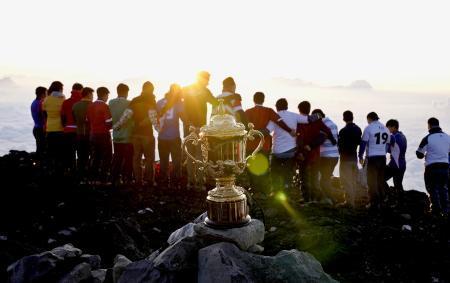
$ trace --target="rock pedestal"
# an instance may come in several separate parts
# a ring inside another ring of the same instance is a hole
[[[250,282],[336,282],[327,274],[323,270],[320,264],[312,255],[294,250],[280,252],[275,256],[265,256],[260,254],[264,249],[260,244],[264,239],[265,228],[261,221],[254,219],[247,226],[223,230],[213,229],[203,224],[204,215],[172,233],[167,241],[169,245],[166,249],[156,251],[144,259],[134,262],[122,255],[117,255],[112,268],[100,270],[101,258],[96,255],[82,254],[81,250],[69,245],[62,246],[43,253],[22,258],[8,267],[9,282],[84,282],[88,283],[113,282],[123,283],[142,282],[213,282],[217,283]]]
[[[254,219],[246,226],[238,228],[219,230],[204,225],[205,213],[195,220],[172,233],[167,241],[170,246],[160,253],[156,252],[146,259],[130,264],[125,267],[118,282],[231,282],[337,282],[323,271],[320,264],[312,255],[294,250],[280,252],[274,257],[259,255],[264,249],[260,244],[264,239],[265,228],[261,221]]]

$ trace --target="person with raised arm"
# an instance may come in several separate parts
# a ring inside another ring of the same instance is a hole
[[[164,187],[177,188],[179,187],[181,178],[181,147],[180,128],[179,121],[184,119],[183,108],[181,100],[181,87],[177,84],[172,84],[169,91],[165,95],[165,97],[157,102],[157,108],[160,119],[160,131],[158,137],[158,148],[160,159],[160,177],[158,181],[158,184]],[[172,160],[172,173],[169,169],[169,156]]]
[[[267,128],[269,122],[275,123],[279,127],[293,136],[295,136],[296,130],[296,126],[291,129],[277,113],[271,108],[263,106],[265,100],[265,96],[263,92],[256,92],[253,97],[254,104],[255,106],[245,111],[247,121],[254,125],[254,129],[260,131],[264,136],[264,144],[259,154],[263,156],[268,162],[272,147],[272,137],[270,132]],[[249,180],[250,178],[250,186],[254,189],[262,192],[268,195],[270,188],[270,181],[267,177],[269,176],[269,168],[268,165],[264,172],[252,172],[252,170],[248,170]],[[247,140],[247,152],[251,153],[255,150],[259,143],[259,140]],[[262,168],[263,171],[266,168]]]
[[[432,213],[436,215],[441,215],[448,217],[449,211],[449,195],[448,191],[449,175],[450,143],[450,136],[444,132],[442,130],[439,125],[439,120],[433,117],[428,120],[428,126],[429,134],[423,138],[416,152],[417,157],[420,159],[425,159],[425,170],[424,177],[426,189],[430,196]]]
[[[111,174],[113,184],[119,184],[121,180],[125,183],[131,183],[132,179],[133,163],[133,146],[130,137],[133,126],[133,122],[130,120],[119,129],[113,129],[113,146],[114,150]],[[120,119],[125,111],[129,107],[130,101],[128,98],[129,88],[126,84],[120,83],[117,87],[117,98],[113,99],[109,101],[109,106],[112,116],[113,124],[117,123]]]
[[[190,128],[193,127],[198,134],[201,127],[207,124],[207,105],[208,103],[215,106],[219,103],[208,88],[210,78],[210,74],[206,71],[202,71],[197,74],[197,80],[195,83],[183,88],[182,92],[183,106],[185,117],[185,121],[183,121],[184,135],[185,137],[190,134]],[[197,165],[189,160],[186,161],[188,189],[195,188],[200,191],[204,185],[205,179],[204,173],[197,171]],[[201,158],[201,153],[200,146],[188,145],[189,151],[197,158]]]
[[[154,186],[154,172],[155,150],[155,139],[153,133],[153,127],[157,131],[159,131],[159,125],[154,92],[154,85],[148,81],[143,84],[141,94],[132,100],[120,119],[116,124],[115,122],[113,129],[118,130],[122,128],[131,118],[134,125],[131,134],[131,139],[133,146],[133,170],[135,181],[138,185],[146,185],[150,187]],[[145,156],[145,161],[144,172],[142,166],[142,157]]]

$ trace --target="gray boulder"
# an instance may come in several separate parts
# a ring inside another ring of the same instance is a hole
[[[116,256],[114,260],[113,273],[113,283],[118,282],[119,279],[125,269],[128,265],[132,263],[132,261],[128,259],[128,258],[120,254]]]
[[[205,212],[203,213],[194,220],[193,223],[196,224],[204,222],[207,216],[207,212]]]
[[[220,230],[209,227],[202,223],[197,224],[194,226],[194,230],[197,236],[203,238],[217,242],[231,242],[236,244],[240,249],[244,250],[248,250],[252,246],[256,244],[261,243],[264,239],[265,229],[264,225],[261,221],[256,219],[252,219],[249,224],[243,227]]]
[[[91,266],[87,263],[84,262],[77,265],[67,274],[60,280],[57,282],[62,283],[77,283],[87,279],[91,277]]]
[[[213,243],[222,242],[230,242],[234,243],[243,250],[248,250],[250,247],[262,242],[264,239],[265,229],[264,225],[260,220],[252,219],[249,224],[243,227],[237,228],[225,229],[221,230],[212,228],[207,226],[201,220],[197,223],[190,223],[180,228],[171,234],[167,242],[171,245],[183,238],[188,237],[198,237],[209,241]],[[203,218],[203,214],[199,217],[199,218]]]
[[[257,255],[241,251],[238,247],[230,243],[219,243],[204,248],[199,251],[198,258],[198,282],[211,282],[220,283],[243,282],[291,282],[295,283],[304,282],[337,282],[324,272],[320,264],[314,257],[307,253],[296,251],[298,250],[282,251],[273,257]]]
[[[153,263],[145,259],[140,261],[134,262],[128,265],[125,269],[117,282],[120,283],[154,283],[152,282],[164,283],[175,282],[174,274],[166,273],[162,272],[154,267]]]
[[[93,270],[98,269],[100,268],[101,262],[101,257],[98,255],[84,254],[79,258],[84,262],[85,262],[89,264]]]
[[[80,249],[76,248],[71,244],[66,244],[63,246],[57,247],[51,250],[52,253],[62,258],[72,258],[76,257],[81,256],[82,252]]]
[[[60,262],[64,259],[50,252],[45,252],[40,254],[27,256],[20,259],[9,266],[8,265],[7,271],[10,283],[16,283],[38,281],[44,281],[48,279],[54,278],[51,273],[55,270],[56,266]]]
[[[107,273],[107,270],[105,269],[98,269],[96,270],[92,270],[91,273],[91,277],[90,279],[92,283],[102,283],[105,281]]]
[[[194,226],[197,224],[193,223],[189,223],[184,226],[178,229],[171,234],[168,239],[167,242],[169,245],[173,245],[175,243],[179,240],[186,237],[192,237],[195,235]]]
[[[204,247],[205,245],[204,241],[196,237],[186,237],[181,239],[171,246],[166,249],[154,259],[153,263],[156,268],[160,270],[174,272],[195,268],[197,263],[196,259],[198,250]]]

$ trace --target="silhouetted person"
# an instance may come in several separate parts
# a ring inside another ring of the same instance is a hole
[[[339,153],[337,145],[334,141],[334,144],[330,139],[326,138],[324,142],[320,146],[320,159],[319,163],[320,183],[321,190],[328,199],[327,201],[333,201],[333,195],[331,182],[331,178],[333,175],[334,170],[339,160]],[[325,115],[321,109],[315,109],[311,114],[316,114],[321,118],[323,122],[330,130],[333,136],[336,141],[338,140],[338,127],[330,118]]]
[[[309,122],[308,124],[299,124],[297,130],[298,135],[297,140],[298,151],[297,154],[297,158],[299,162],[302,181],[302,189],[303,197],[306,202],[317,201],[322,200],[323,196],[320,186],[319,180],[320,152],[320,145],[328,138],[334,144],[336,144],[336,140],[330,130],[317,115],[309,116],[311,105],[308,101],[302,101],[298,106],[299,111],[301,116],[305,119],[307,118]]]
[[[134,124],[131,137],[134,152],[133,155],[133,170],[136,183],[140,185],[147,183],[149,186],[153,186],[154,178],[155,144],[155,139],[153,133],[153,126],[157,131],[159,129],[154,91],[154,87],[152,83],[147,81],[143,85],[141,94],[132,100],[119,121],[114,125],[114,129],[120,129],[126,124],[129,119],[132,119]],[[144,175],[142,171],[142,156],[145,156],[145,162]]]
[[[157,107],[160,118],[160,131],[158,137],[158,148],[160,159],[160,180],[157,181],[163,186],[167,186],[169,179],[169,156],[172,158],[172,173],[170,176],[170,186],[174,188],[178,187],[181,175],[181,145],[179,120],[183,118],[183,106],[181,100],[181,87],[176,84],[172,84],[169,91],[165,95],[165,97],[157,102]]]
[[[105,87],[99,87],[97,90],[97,100],[89,105],[87,111],[87,119],[89,123],[90,131],[90,141],[92,153],[92,176],[95,181],[99,181],[105,183],[108,181],[108,174],[110,170],[112,155],[112,144],[110,130],[112,126],[112,117],[107,103],[109,94],[109,90]]]
[[[76,135],[76,124],[74,120],[72,111],[73,105],[77,102],[81,100],[81,94],[83,87],[80,83],[76,83],[72,86],[71,97],[65,100],[62,105],[61,112],[61,117],[62,123],[64,127],[64,138],[65,142],[64,147],[64,167],[67,172],[73,171],[76,166]]]
[[[58,81],[53,81],[48,90],[48,96],[44,100],[42,106],[43,111],[46,113],[47,151],[51,167],[51,171],[59,175],[61,175],[63,171],[64,142],[63,129],[61,118],[61,110],[65,97],[63,93],[63,84]]]
[[[36,153],[39,160],[42,160],[44,153],[46,149],[45,126],[45,117],[44,112],[42,106],[43,102],[47,95],[47,89],[41,86],[36,88],[35,92],[36,96],[31,105],[31,114],[34,122],[33,133],[36,143]]]
[[[253,97],[255,105],[254,107],[246,110],[245,113],[247,120],[254,125],[254,129],[260,131],[264,136],[264,142],[263,147],[260,152],[268,161],[271,152],[272,144],[272,137],[267,127],[270,121],[291,135],[295,136],[296,128],[296,124],[294,129],[289,128],[280,116],[271,108],[263,106],[265,98],[264,92],[256,92]],[[260,175],[256,175],[250,171],[248,173],[251,187],[255,190],[265,192],[263,193],[268,193],[270,188],[270,180],[268,179],[269,173],[269,167],[267,170]],[[258,139],[252,140],[254,141],[247,140],[247,153],[250,154],[255,150],[259,143]]]
[[[242,101],[240,94],[236,93],[236,83],[232,77],[228,77],[223,80],[223,84],[222,93],[216,99],[222,99],[224,107],[226,113],[234,116],[237,122],[241,122],[247,127],[248,122],[247,121],[245,114],[243,110],[241,101]],[[213,116],[217,109],[213,109],[212,114]]]
[[[184,132],[184,136],[189,135],[190,131],[189,130],[192,125],[197,131],[207,123],[207,102],[214,106],[217,105],[217,101],[210,91],[207,87],[209,83],[210,75],[207,71],[198,72],[197,78],[197,82],[187,87],[183,88],[183,107],[186,118],[183,124]],[[197,170],[197,165],[188,159],[187,162],[188,188],[194,186],[200,189],[204,183],[204,175]],[[200,145],[197,146],[189,145],[187,147],[190,152],[197,158],[201,157]]]
[[[343,114],[343,119],[346,124],[346,126],[339,131],[338,147],[340,155],[340,164],[339,168],[340,180],[345,192],[346,203],[354,207],[356,206],[357,187],[356,183],[357,175],[357,161],[358,163],[357,154],[357,148],[361,142],[362,130],[355,124],[353,122],[354,117],[352,112],[347,110]]]
[[[121,177],[123,182],[128,183],[132,182],[133,160],[133,146],[131,142],[131,133],[133,126],[133,122],[130,120],[119,129],[113,129],[113,139],[114,151],[112,167],[112,179],[115,184],[119,182]],[[129,91],[129,87],[122,83],[117,86],[117,91],[118,97],[109,101],[109,107],[111,112],[113,124],[117,123],[120,119],[125,111],[129,107],[130,101],[127,99]]]
[[[78,157],[77,164],[77,173],[81,179],[87,180],[87,175],[89,171],[90,151],[90,129],[89,124],[87,120],[87,111],[90,104],[92,104],[94,90],[89,87],[84,87],[81,93],[81,100],[74,104],[72,110],[73,115],[76,126],[77,140],[77,153]]]
[[[448,191],[449,173],[450,143],[450,138],[439,126],[439,120],[433,117],[428,120],[428,126],[429,134],[424,138],[422,140],[416,152],[417,157],[421,159],[425,158],[425,170],[424,177],[426,189],[430,196],[432,213],[437,215],[442,214],[448,217],[449,209],[449,195]]]
[[[388,151],[390,154],[390,160],[385,170],[385,179],[386,181],[392,178],[393,180],[395,190],[399,193],[403,193],[403,184],[402,186],[403,179],[406,169],[406,160],[405,156],[407,148],[407,140],[403,133],[399,129],[399,121],[392,119],[387,121],[386,126],[390,132],[392,136],[390,145],[388,147]]]
[[[290,188],[295,167],[295,162],[294,158],[296,154],[297,150],[296,137],[290,133],[281,128],[276,123],[270,122],[267,127],[268,131],[273,133],[272,151],[271,162],[271,170],[272,188],[277,191],[285,191]],[[304,124],[308,123],[308,117],[302,116],[294,112],[288,111],[288,103],[286,99],[283,98],[276,101],[276,105],[277,113],[283,120],[289,128],[296,128],[298,124]]]
[[[364,153],[367,147],[366,157],[367,165],[367,181],[369,189],[369,197],[370,203],[369,208],[372,210],[380,209],[384,204],[385,192],[385,171],[387,147],[390,142],[390,134],[388,129],[383,124],[379,122],[379,116],[374,112],[370,112],[367,116],[367,121],[369,125],[365,128],[363,134],[359,150],[359,159],[362,166],[364,163]]]

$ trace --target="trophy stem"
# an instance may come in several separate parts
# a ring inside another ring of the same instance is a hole
[[[207,217],[205,221],[206,225],[215,228],[222,229],[245,226],[249,223],[250,219],[248,212],[247,199],[242,188],[235,186],[235,176],[228,176],[230,177],[216,178],[216,188],[208,192],[207,201]]]

